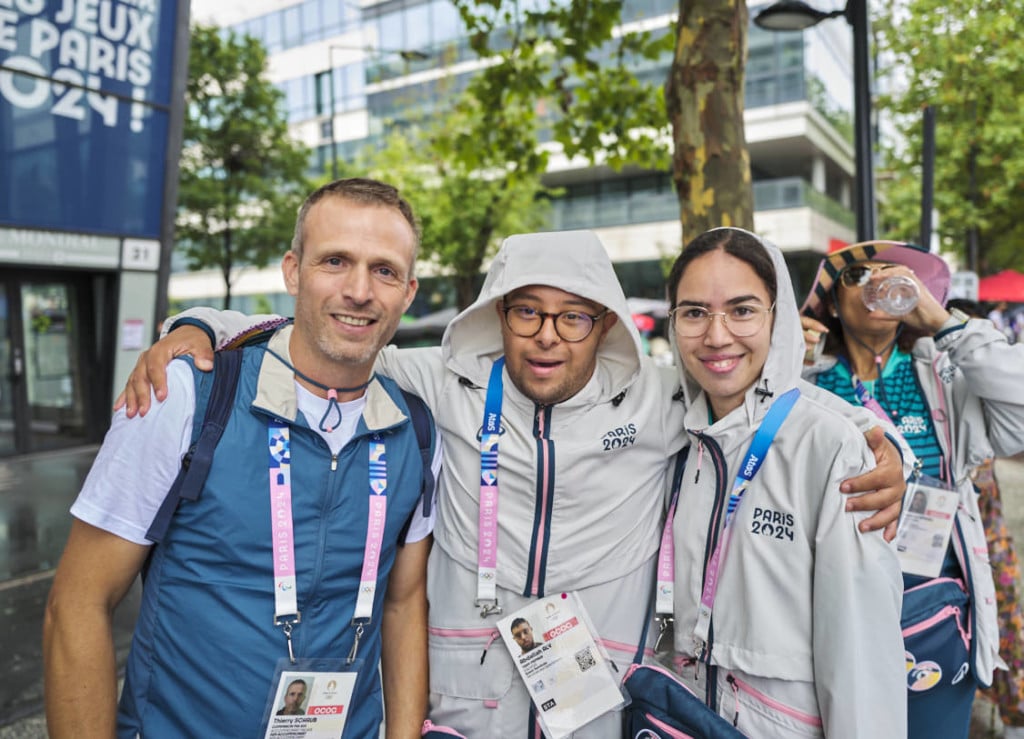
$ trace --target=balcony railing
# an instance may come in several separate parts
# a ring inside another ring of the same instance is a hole
[[[809,207],[834,221],[850,228],[855,228],[855,216],[853,212],[828,196],[816,190],[806,181],[798,177],[790,177],[754,182],[753,187],[755,210],[764,211],[791,208]]]
[[[673,220],[679,219],[679,205],[674,191],[641,191],[630,194],[609,194],[577,195],[570,198],[557,199],[552,202],[552,228],[556,230],[605,227]],[[756,211],[808,207],[841,224],[854,228],[854,213],[824,194],[817,191],[806,181],[798,177],[773,179],[753,183],[754,205]]]

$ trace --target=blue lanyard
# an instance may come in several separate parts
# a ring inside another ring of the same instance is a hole
[[[759,427],[735,478],[726,513],[726,525],[728,525],[746,490],[758,471],[777,433],[801,393],[798,388],[792,388],[774,402]]]
[[[493,363],[487,389],[481,434],[481,485],[492,486],[497,486],[498,453],[500,424],[503,396],[503,380],[502,375],[505,359],[501,357]]]

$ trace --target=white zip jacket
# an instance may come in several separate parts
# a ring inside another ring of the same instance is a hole
[[[993,671],[1006,666],[998,655],[999,639],[994,585],[988,555],[986,538],[978,506],[978,496],[970,478],[975,466],[994,456],[1009,457],[1024,450],[1024,344],[1009,345],[1004,335],[988,320],[972,319],[966,323],[940,331],[935,338],[925,337],[917,340],[912,349],[913,367],[935,425],[936,435],[944,457],[948,461],[960,500],[956,519],[962,540],[954,529],[954,551],[964,573],[971,599],[972,648],[975,677],[984,687],[991,683]],[[810,379],[834,366],[836,358],[826,357],[804,373]]]
[[[743,732],[755,737],[906,737],[906,677],[900,621],[902,586],[897,556],[878,531],[865,535],[856,529],[863,515],[846,513],[839,483],[872,467],[874,460],[859,429],[822,402],[820,391],[800,379],[803,347],[796,303],[781,252],[765,244],[776,266],[778,289],[770,350],[761,376],[745,396],[743,405],[711,425],[704,392],[695,397],[684,419],[691,441],[673,529],[675,549],[675,648],[689,663],[681,672],[696,691]],[[736,512],[727,553],[721,562],[708,642],[697,641],[694,633],[708,559],[721,537],[725,508],[740,466],[772,401],[796,386],[802,393],[781,427]],[[707,660],[707,664],[692,665],[693,658]],[[709,677],[715,689],[706,695]]]
[[[493,362],[502,354],[501,329],[495,303],[511,291],[527,285],[550,285],[604,305],[619,318],[599,347],[596,370],[587,385],[572,398],[551,407],[540,407],[521,393],[504,373],[498,480],[497,597],[506,614],[536,597],[568,591],[578,592],[596,630],[622,674],[636,651],[651,591],[668,461],[683,445],[683,402],[670,399],[679,385],[675,375],[642,360],[641,344],[624,296],[599,239],[589,231],[511,236],[493,262],[478,300],[451,322],[439,351],[385,349],[380,358],[380,369],[403,385],[417,388],[435,413],[448,456],[443,469],[434,547],[429,568],[431,691],[431,720],[454,727],[470,737],[525,737],[529,718],[528,695],[493,625],[500,616],[482,617],[476,599],[480,463],[479,441],[487,385]],[[575,734],[580,737],[618,737],[621,718],[610,714]]]

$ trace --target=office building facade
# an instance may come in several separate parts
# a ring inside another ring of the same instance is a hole
[[[456,8],[447,0],[404,0],[349,2],[330,0],[265,0],[245,3],[221,3],[195,16],[261,39],[270,53],[270,77],[284,92],[291,129],[313,152],[311,172],[330,173],[333,156],[348,158],[393,127],[443,109],[446,95],[482,65],[469,47]],[[797,33],[771,33],[750,24],[745,123],[752,167],[756,229],[792,255],[798,282],[829,246],[854,240],[851,45],[849,27],[838,21]],[[661,261],[681,248],[678,204],[669,173],[644,171],[619,172],[569,161],[554,153],[545,181],[564,192],[553,204],[551,230],[593,228],[601,234],[629,294],[650,297],[661,295]],[[261,307],[288,312],[276,268],[242,271],[232,291],[243,311]],[[672,34],[677,4],[671,0],[623,0],[622,29],[645,28]],[[215,277],[177,274],[172,279],[172,297],[181,305],[215,302],[218,288]],[[662,85],[672,58],[643,62],[635,71],[640,78]]]

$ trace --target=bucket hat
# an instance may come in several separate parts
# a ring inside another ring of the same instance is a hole
[[[916,245],[904,242],[875,240],[854,244],[827,255],[820,263],[814,283],[800,312],[804,315],[819,319],[824,316],[824,307],[840,272],[847,266],[858,262],[873,261],[900,264],[910,269],[941,305],[945,304],[951,281],[949,267],[942,258]]]

